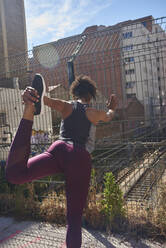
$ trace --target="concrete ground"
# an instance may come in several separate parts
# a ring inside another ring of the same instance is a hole
[[[59,227],[54,224],[50,224],[42,222],[26,221],[17,221],[10,217],[0,217],[0,248],[44,248],[55,247],[60,248],[63,243],[65,239],[66,229],[65,227]],[[101,232],[89,230],[83,228],[83,239],[82,248],[101,248],[105,247],[112,248],[166,248],[166,244],[160,244],[156,242],[151,242],[147,240],[142,239],[137,241],[126,236],[118,235],[113,235],[107,236]]]

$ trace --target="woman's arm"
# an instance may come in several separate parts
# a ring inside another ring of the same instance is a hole
[[[115,110],[110,109],[106,112],[104,111],[100,111],[98,121],[108,122],[108,121],[112,120],[112,119],[114,116]]]
[[[26,105],[26,107],[24,113],[24,118],[28,118],[33,119],[35,108],[34,103],[37,102],[39,97],[36,90],[31,87],[27,87],[24,91],[22,95],[23,100],[24,101],[22,102],[27,104],[24,104],[29,106],[28,109]],[[61,99],[56,99],[50,98],[46,96],[44,96],[43,100],[45,105],[52,108],[61,113],[62,117],[62,118],[66,118],[72,111],[72,105],[66,101]],[[31,114],[29,117],[29,108],[31,109]]]
[[[44,104],[53,109],[61,113],[63,113],[65,109],[66,105],[70,104],[66,101],[61,99],[55,98],[51,98],[45,95],[43,99],[44,103]],[[56,89],[60,87],[61,85],[62,84],[57,84],[59,85],[54,86],[54,89]]]
[[[102,111],[105,113],[101,113],[101,121],[107,122],[111,120],[112,120],[113,117],[116,109],[117,107],[117,99],[116,95],[112,94],[110,98],[107,102],[106,104],[108,109],[108,111],[106,112]]]
[[[59,112],[59,114],[60,112],[63,119],[64,119],[71,114],[72,110],[72,105],[66,101],[65,100],[50,98],[46,96],[44,96],[44,104],[53,109]]]
[[[63,100],[54,98],[50,98],[46,96],[44,96],[44,104],[53,109],[54,109],[59,112],[63,112],[64,109],[66,104],[67,104],[67,102]]]
[[[87,112],[87,116],[90,121],[96,125],[97,125],[99,121],[107,122],[111,120],[112,120],[113,117],[116,109],[117,107],[117,99],[116,95],[111,95],[110,99],[108,100],[106,104],[107,104],[108,111],[107,112],[102,110],[98,110],[89,108]]]

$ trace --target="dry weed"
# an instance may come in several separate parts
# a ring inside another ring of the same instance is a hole
[[[65,194],[56,195],[58,194],[55,192],[53,192],[49,194],[48,195],[45,199],[44,198],[40,206],[40,215],[43,220],[51,222],[55,222],[58,224],[64,224],[66,220],[66,199]]]

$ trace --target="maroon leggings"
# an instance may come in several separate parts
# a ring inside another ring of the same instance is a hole
[[[91,161],[89,153],[83,148],[76,147],[63,141],[58,140],[51,145],[47,151],[39,155],[33,157],[29,159],[30,150],[30,142],[33,122],[28,120],[22,119],[14,139],[11,146],[7,162],[6,171],[6,177],[8,181],[14,184],[22,184],[37,179],[57,173],[64,173],[65,177],[66,185],[67,209],[67,222],[68,226],[67,230],[66,243],[68,248],[77,248],[81,247],[81,221],[82,217],[83,209],[85,205],[88,192],[90,178],[91,168]]]

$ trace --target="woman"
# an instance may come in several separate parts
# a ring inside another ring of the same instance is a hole
[[[107,104],[108,110],[107,112],[89,107],[91,100],[96,97],[96,85],[88,76],[80,76],[75,79],[70,88],[70,92],[74,99],[73,101],[66,101],[59,99],[53,99],[49,98],[44,95],[45,89],[45,83],[43,78],[40,74],[36,74],[32,83],[32,87],[27,87],[22,95],[25,106],[22,119],[10,149],[6,169],[6,176],[8,181],[15,184],[22,184],[37,179],[57,173],[64,173],[66,185],[67,209],[67,223],[66,248],[77,248],[81,247],[81,220],[83,211],[86,201],[90,179],[91,169],[91,160],[90,155],[86,148],[86,144],[93,127],[97,125],[99,121],[107,122],[111,120],[117,105],[117,101],[115,95],[112,95]],[[43,104],[47,105],[61,114],[62,119],[59,139],[52,144],[47,151],[39,155],[29,158],[30,150],[30,144],[34,115],[40,114]]]

